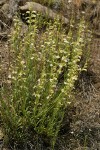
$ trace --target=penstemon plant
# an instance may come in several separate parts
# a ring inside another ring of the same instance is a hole
[[[74,84],[77,79],[80,72],[80,68],[79,63],[81,59],[83,50],[85,46],[85,22],[83,18],[78,25],[77,38],[74,40],[73,35],[72,26],[70,29],[68,35],[67,35],[60,22],[56,19],[54,23],[49,22],[45,31],[41,33],[38,28],[38,22],[39,18],[34,20],[34,24],[33,25],[32,15],[31,13],[29,20],[28,30],[26,32],[23,36],[21,35],[22,25],[19,20],[20,19],[15,19],[14,30],[11,37],[11,51],[13,51],[14,55],[10,65],[10,70],[9,74],[11,82],[11,87],[9,97],[8,96],[5,101],[5,95],[1,99],[0,112],[5,133],[9,138],[14,140],[15,143],[26,142],[30,136],[29,130],[32,126],[32,132],[40,135],[46,135],[49,139],[53,149],[56,141],[56,140],[65,112],[66,107],[72,102],[70,98],[73,87],[74,89]],[[60,82],[59,77],[61,78],[63,72],[63,78]],[[5,88],[2,91],[2,95],[4,95]]]

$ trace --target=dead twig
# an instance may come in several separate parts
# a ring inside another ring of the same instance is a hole
[[[6,32],[2,32],[4,33],[0,33],[0,40],[7,39],[8,37],[8,33]]]

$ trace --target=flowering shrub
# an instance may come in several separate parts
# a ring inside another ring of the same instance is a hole
[[[53,24],[49,23],[45,31],[40,33],[38,29],[37,19],[36,18],[33,26],[32,23],[31,16],[29,22],[28,30],[23,36],[20,34],[22,29],[22,25],[19,20],[15,20],[14,29],[11,40],[11,50],[14,54],[14,58],[11,62],[10,67],[9,77],[12,83],[10,91],[9,97],[7,97],[5,102],[4,96],[2,96],[0,109],[1,116],[4,127],[6,133],[10,139],[14,140],[15,143],[26,142],[30,135],[29,130],[31,128],[33,133],[37,133],[39,135],[46,135],[50,140],[52,147],[54,147],[57,136],[65,113],[65,109],[71,102],[70,98],[72,89],[74,88],[74,84],[77,79],[80,69],[79,63],[82,55],[82,51],[84,47],[84,38],[85,22],[83,18],[78,25],[77,37],[74,41],[73,34],[71,27],[67,36],[61,24],[56,20]],[[61,78],[62,73],[63,71],[63,79],[60,81],[57,79]],[[2,89],[2,95],[4,94],[5,89]]]

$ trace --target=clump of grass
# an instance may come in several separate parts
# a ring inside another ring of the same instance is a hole
[[[2,97],[0,103],[1,103],[0,108],[0,112],[5,133],[15,144],[24,143],[30,138],[29,130],[32,129],[31,133],[32,132],[38,134],[38,136],[43,135],[50,139],[50,143],[53,149],[55,144],[58,133],[63,119],[66,107],[72,102],[70,98],[72,89],[74,88],[74,84],[77,79],[80,69],[79,63],[82,55],[82,51],[85,45],[84,42],[84,38],[85,22],[83,18],[78,25],[77,37],[74,41],[72,29],[72,26],[67,36],[61,24],[56,20],[53,24],[51,23],[48,24],[45,32],[40,34],[38,28],[38,19],[36,18],[33,25],[31,16],[30,15],[28,30],[22,38],[22,34],[21,36],[22,25],[19,20],[15,20],[14,28],[14,32],[12,33],[11,44],[11,50],[14,54],[14,58],[10,65],[9,77],[11,81],[12,85],[11,85],[9,97],[4,96],[7,92],[4,87],[2,90]],[[58,80],[62,73],[63,71],[63,78],[62,83]]]

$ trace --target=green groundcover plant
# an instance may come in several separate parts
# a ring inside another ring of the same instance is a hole
[[[14,25],[14,30],[11,37],[11,42],[10,50],[13,55],[12,61],[10,62],[9,75],[9,80],[11,84],[8,91],[6,87],[2,88],[2,97],[0,101],[0,113],[2,121],[3,128],[5,133],[10,139],[16,143],[25,142],[29,139],[30,135],[30,130],[38,135],[44,135],[51,140],[50,141],[52,148],[54,147],[59,130],[64,116],[65,110],[71,102],[70,98],[72,89],[74,88],[74,84],[78,77],[78,75],[81,69],[79,63],[81,59],[83,50],[85,46],[85,22],[83,18],[78,25],[77,33],[76,34],[76,39],[73,35],[73,29],[72,24],[67,35],[61,24],[56,19],[54,23],[48,23],[44,32],[40,32],[38,26],[38,21],[37,17],[34,21],[34,24],[32,24],[32,17],[30,17],[28,21],[29,21],[28,29],[24,35],[21,34],[22,29],[22,25],[18,18],[16,19]],[[63,73],[63,79],[61,78]]]

